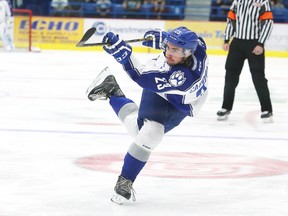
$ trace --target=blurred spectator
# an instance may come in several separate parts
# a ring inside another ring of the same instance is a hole
[[[50,14],[53,16],[66,16],[65,10],[69,9],[69,7],[68,0],[52,0],[51,4],[51,8],[52,10]]]
[[[76,17],[81,17],[82,15],[82,4],[84,0],[52,0],[51,2],[51,6],[50,15],[55,16],[59,16]]]
[[[132,18],[138,17],[136,12],[139,12],[141,10],[142,0],[124,0],[122,4],[123,9],[128,12],[127,15],[124,16],[124,18],[129,17],[134,17]]]
[[[155,0],[144,0],[142,4],[141,9],[144,13],[146,18],[152,18],[151,12],[152,13],[153,13],[154,1]]]
[[[110,11],[111,11],[112,5],[110,0],[85,0],[85,2],[83,5],[83,13],[84,17],[106,17],[108,16]]]
[[[217,21],[225,21],[227,18],[227,14],[233,1],[234,0],[213,0],[211,6],[212,6],[210,20]]]
[[[83,15],[82,4],[85,3],[85,0],[69,0],[69,6],[70,4],[69,8],[70,10],[69,12],[69,16],[74,17],[82,17]]]
[[[274,6],[278,4],[278,0],[270,0],[271,7],[272,6]]]
[[[154,0],[144,0],[142,5],[144,5],[151,6],[152,8]]]
[[[86,3],[90,4],[88,3],[95,4],[96,4],[97,0],[85,0],[85,2],[83,3],[88,4]]]
[[[15,1],[17,0],[12,0],[11,2],[13,6],[13,8],[18,9],[24,9],[25,7],[24,1],[23,0],[19,0]],[[48,9],[50,7],[50,3],[49,2],[49,6]]]
[[[72,9],[76,10],[80,10],[82,7],[82,3],[85,3],[85,0],[67,0],[69,1],[69,5],[70,5]]]
[[[97,13],[102,17],[106,17],[109,16],[109,13],[111,10],[112,5],[110,0],[97,0],[96,5],[96,9]]]
[[[165,0],[144,0],[142,6],[147,10],[145,11],[150,10],[149,12],[151,12],[151,18],[156,18],[161,19],[162,17],[162,13],[166,12],[165,11]]]
[[[283,7],[283,2],[286,0],[270,0],[271,7]]]
[[[225,15],[226,16],[228,12],[233,1],[234,0],[216,0],[216,5],[221,8],[223,12]]]
[[[154,0],[154,1],[153,13],[155,13],[157,18],[160,19],[162,18],[162,13],[166,12],[165,11],[165,0]]]

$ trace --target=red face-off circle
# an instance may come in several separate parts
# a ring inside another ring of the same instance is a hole
[[[216,178],[242,178],[261,177],[279,175],[288,174],[288,162],[274,159],[247,156],[223,154],[189,153],[178,152],[176,153],[160,153],[154,152],[150,157],[148,162],[142,171],[141,175],[151,176],[165,178],[201,178],[205,179]],[[78,159],[76,162],[81,167],[97,171],[113,173],[120,173],[123,162],[124,155],[120,154],[101,154],[99,155],[91,156]]]

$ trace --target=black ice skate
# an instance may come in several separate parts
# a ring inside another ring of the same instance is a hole
[[[128,201],[132,196],[132,199],[135,203],[136,199],[135,196],[135,192],[132,186],[133,182],[132,181],[127,179],[122,176],[119,176],[115,187],[114,188],[115,193],[111,199],[111,201],[121,205],[126,201]]]
[[[273,121],[273,113],[268,111],[263,111],[261,114],[261,119],[262,119],[264,123],[272,123]]]
[[[230,112],[231,111],[223,108],[221,110],[217,112],[217,117],[218,115],[217,120],[222,121],[224,121],[228,119]]]
[[[105,100],[113,95],[117,96],[118,97],[125,96],[124,94],[117,83],[115,78],[110,72],[108,67],[104,68],[101,72],[92,83],[88,88],[86,92],[88,99],[92,101],[99,99],[101,100]]]

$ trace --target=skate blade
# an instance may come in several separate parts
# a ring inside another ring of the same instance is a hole
[[[119,195],[115,193],[112,197],[111,200],[113,202],[119,205],[124,205],[122,204],[128,201],[128,200],[122,196]]]
[[[269,123],[267,124],[272,123],[273,123],[273,119],[272,116],[267,118],[262,118],[263,123]]]
[[[224,115],[226,116],[218,116],[217,119],[219,121],[226,121],[228,119],[229,115]]]
[[[87,89],[86,92],[86,94],[87,98],[89,94],[94,87],[95,89],[95,87],[103,82],[107,76],[111,74],[111,73],[108,66],[104,68],[94,80]]]

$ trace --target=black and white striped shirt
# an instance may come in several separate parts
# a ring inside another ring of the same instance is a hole
[[[269,0],[234,0],[232,4],[228,13],[226,30],[225,31],[225,42],[229,42],[230,38],[233,36],[238,39],[251,40],[258,40],[258,43],[263,45],[269,37],[271,33],[273,25],[273,16],[270,5]]]

